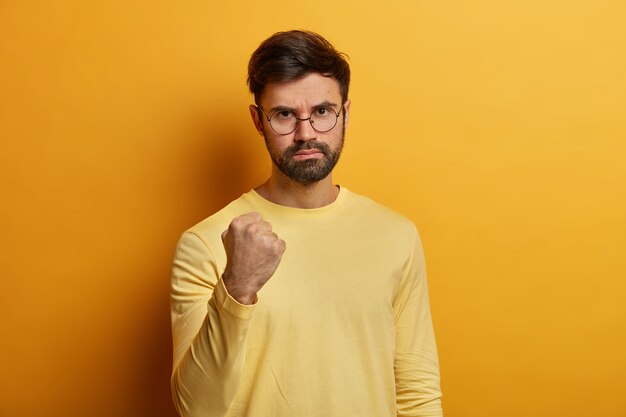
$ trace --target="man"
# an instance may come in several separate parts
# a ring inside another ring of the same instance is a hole
[[[248,83],[257,103],[249,108],[256,129],[264,138],[273,163],[270,179],[182,234],[174,261],[171,294],[171,308],[174,349],[172,389],[176,408],[183,417],[318,417],[441,416],[438,362],[430,314],[423,254],[417,230],[409,220],[345,188],[333,185],[331,172],[340,155],[349,118],[348,91],[350,72],[347,62],[324,38],[311,32],[294,31],[275,34],[261,44],[249,60]]]

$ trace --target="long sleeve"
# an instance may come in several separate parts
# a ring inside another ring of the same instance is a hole
[[[394,310],[396,325],[396,357],[394,366],[396,385],[397,413],[398,417],[442,417],[440,383],[438,359],[436,346],[430,311],[424,256],[419,236],[416,235],[414,247],[411,255],[405,266],[394,304]]]
[[[247,333],[252,313],[255,307],[240,304],[229,296],[221,280],[215,258],[209,248],[201,238],[192,232],[185,232],[179,241],[173,265],[171,285],[171,315],[174,357],[171,384],[174,403],[181,417],[220,417],[226,414],[235,396],[242,378]]]

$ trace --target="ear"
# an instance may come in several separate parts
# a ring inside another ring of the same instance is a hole
[[[345,115],[344,121],[345,119],[344,125],[344,127],[345,129],[348,125],[349,117],[349,113],[351,101],[348,99],[347,99],[343,106],[343,110]]]
[[[263,136],[264,131],[263,124],[263,123],[259,116],[259,113],[256,106],[254,105],[250,105],[249,108],[250,114],[252,118],[252,120],[258,133]]]

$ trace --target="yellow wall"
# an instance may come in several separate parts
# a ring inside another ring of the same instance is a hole
[[[346,148],[336,174],[337,182],[376,199],[412,218],[421,229],[426,249],[447,416],[625,417],[626,331],[626,3],[606,0],[451,1],[331,2],[87,1],[4,1],[0,2],[0,261],[2,267],[0,369],[0,416],[175,416],[169,397],[170,342],[167,291],[171,257],[179,233],[264,179],[269,171],[262,143],[249,120],[245,73],[248,56],[261,40],[277,30],[304,28],[319,31],[350,55],[353,73],[351,119]]]

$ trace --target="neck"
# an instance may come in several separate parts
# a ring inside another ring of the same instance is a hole
[[[273,172],[271,177],[264,183],[254,190],[264,198],[274,203],[288,207],[309,209],[322,207],[331,204],[337,198],[339,191],[339,187],[333,185],[331,174],[321,181],[308,185],[304,185],[297,183],[286,177],[280,172]]]

